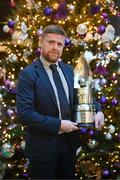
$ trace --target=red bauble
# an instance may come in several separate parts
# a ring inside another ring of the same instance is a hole
[[[16,3],[12,0],[11,0],[10,5],[10,7],[15,8],[16,7]]]
[[[9,33],[12,35],[14,32],[14,30],[10,28]]]
[[[84,34],[78,34],[78,36],[80,39],[84,39],[86,37],[86,33]]]

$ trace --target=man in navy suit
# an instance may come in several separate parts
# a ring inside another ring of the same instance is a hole
[[[64,63],[60,60],[62,53],[66,34],[64,30],[60,26],[56,25],[48,25],[44,30],[41,37],[41,54],[40,58],[35,61],[20,72],[17,88],[17,109],[20,120],[22,124],[27,126],[26,143],[25,152],[26,156],[29,160],[30,164],[29,169],[31,178],[36,179],[52,179],[56,178],[65,179],[75,179],[75,155],[76,149],[80,146],[79,137],[79,130],[76,123],[72,121],[71,114],[73,107],[74,81],[73,70],[71,66]],[[99,105],[95,102],[97,110],[95,121],[96,127],[101,127],[104,123],[104,116]],[[57,70],[57,74],[60,78],[58,85],[56,84],[53,73],[52,66],[50,65],[55,65]],[[62,96],[59,91],[59,90],[61,88],[63,92]],[[57,88],[61,83],[63,87]]]

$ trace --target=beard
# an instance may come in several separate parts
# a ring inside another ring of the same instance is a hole
[[[57,52],[48,52],[47,54],[43,53],[42,55],[46,61],[47,61],[51,63],[56,63],[60,57],[59,53]]]

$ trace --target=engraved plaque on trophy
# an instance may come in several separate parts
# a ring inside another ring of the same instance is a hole
[[[94,126],[94,122],[95,110],[96,112],[95,107],[93,104],[92,84],[93,80],[92,79],[91,72],[90,68],[83,55],[81,55],[78,61],[78,63],[76,67],[75,66],[74,74],[75,72],[74,81],[74,89],[75,97],[74,102],[75,100],[73,116],[75,122],[77,122],[78,126]]]

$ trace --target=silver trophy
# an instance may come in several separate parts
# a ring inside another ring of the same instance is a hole
[[[94,105],[93,104],[93,98],[92,87],[93,83],[91,70],[88,63],[87,62],[83,55],[81,55],[75,68],[74,73],[74,82],[75,100],[73,117],[75,121],[76,123],[77,121],[78,126],[94,126],[94,118],[96,110]]]

